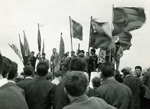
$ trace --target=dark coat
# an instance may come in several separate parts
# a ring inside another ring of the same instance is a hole
[[[36,78],[35,78],[31,81],[29,82],[25,88],[25,94],[27,103],[29,107],[29,109],[51,109],[49,108],[53,105],[53,101],[55,92],[56,85],[53,84],[47,80],[46,79],[45,77],[38,77]]]

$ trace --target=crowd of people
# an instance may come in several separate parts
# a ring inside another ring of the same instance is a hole
[[[118,51],[121,48],[115,48],[118,49],[114,51],[114,57],[117,56],[113,61],[112,54],[111,57],[105,50],[101,49],[98,56],[96,53],[95,49],[91,49],[90,53],[86,51],[86,56],[84,50],[78,50],[76,55],[74,51],[71,51],[71,57],[69,57],[69,52],[65,53],[61,61],[59,70],[57,67],[59,54],[57,52],[56,48],[54,48],[50,61],[46,58],[46,54],[43,52],[41,57],[39,53],[35,58],[34,53],[35,52],[31,52],[31,56],[29,57],[27,65],[24,66],[22,75],[23,79],[19,80],[17,70],[18,65],[17,64],[1,54],[0,55],[0,109],[150,109],[150,68],[146,72],[142,72],[142,66],[135,66],[135,72],[132,72],[132,69],[129,67],[125,67],[119,72],[118,68],[119,66],[120,58],[123,54],[122,50]],[[89,87],[90,78],[92,72],[101,72],[99,77],[94,77],[92,80],[92,87]],[[116,68],[114,65],[117,60]]]

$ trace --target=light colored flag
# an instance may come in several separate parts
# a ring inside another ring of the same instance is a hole
[[[91,24],[90,31],[91,29],[90,34],[90,47],[92,47],[96,49],[101,48],[101,49],[105,49],[106,50],[111,49],[115,47],[115,45],[112,38],[112,31],[110,26],[108,22],[98,22],[94,20],[93,19]]]

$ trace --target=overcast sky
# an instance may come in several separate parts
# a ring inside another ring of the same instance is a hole
[[[111,21],[112,15],[112,4],[115,7],[121,6],[130,7],[142,7],[145,9],[146,17],[147,18],[145,23],[140,29],[136,30],[131,33],[133,37],[132,40],[132,45],[130,49],[124,52],[124,56],[121,58],[121,62],[120,69],[126,66],[129,66],[133,68],[137,65],[141,65],[144,69],[150,66],[150,36],[150,11],[149,13],[150,7],[150,2],[147,0],[0,0],[0,50],[2,54],[8,57],[19,64],[19,73],[22,69],[23,65],[19,59],[13,51],[8,45],[8,43],[15,44],[20,48],[18,34],[20,34],[23,41],[23,30],[25,30],[31,51],[35,51],[35,53],[38,53],[37,40],[37,22],[44,26],[40,27],[42,40],[44,37],[46,49],[45,47],[46,57],[49,59],[52,52],[52,48],[57,48],[59,52],[60,34],[62,31],[65,44],[65,51],[71,51],[69,24],[69,15],[76,21],[80,23],[83,27],[83,40],[81,43],[79,40],[73,39],[73,49],[76,50],[79,42],[80,44],[80,48],[86,51],[88,50],[88,44],[90,24],[90,17],[96,18],[100,21]]]

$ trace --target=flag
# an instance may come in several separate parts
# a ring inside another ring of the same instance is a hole
[[[61,35],[60,40],[59,53],[59,58],[57,63],[55,67],[55,71],[56,71],[60,70],[61,62],[62,59],[64,55],[65,49],[64,41]]]
[[[9,45],[17,55],[22,62],[22,58],[19,50],[16,45],[7,43],[9,44]]]
[[[39,25],[38,23],[38,39],[37,37],[38,41],[37,39],[38,43],[38,49],[40,53],[41,50],[41,35]]]
[[[44,38],[43,40],[43,44],[42,53],[46,53],[43,51],[45,51],[45,47]]]
[[[24,55],[28,57],[30,55],[30,51],[29,46],[25,33],[25,31],[23,31],[24,35]]]
[[[82,29],[83,29],[81,24],[77,22],[72,19],[71,22],[72,20],[72,34],[73,38],[76,38],[82,41],[83,37],[83,34]]]
[[[123,32],[124,31],[131,31],[139,28],[144,24],[146,19],[144,10],[143,8],[131,7],[118,7],[113,9],[114,11],[114,17],[113,21],[114,27],[113,35],[115,35]]]
[[[132,35],[128,32],[123,32],[119,34],[118,33],[119,38],[120,46],[122,46],[123,50],[129,50],[132,44],[131,43]]]
[[[91,23],[90,32],[90,41],[89,46],[94,48],[96,49],[100,48],[103,49],[107,49],[105,50],[109,49],[114,48],[115,45],[114,44],[112,38],[112,34],[110,26],[108,22],[103,22],[101,23],[94,20],[90,21],[93,23]]]
[[[24,46],[21,41],[20,34],[19,35],[19,39],[21,52],[24,63],[25,61],[25,55]]]

